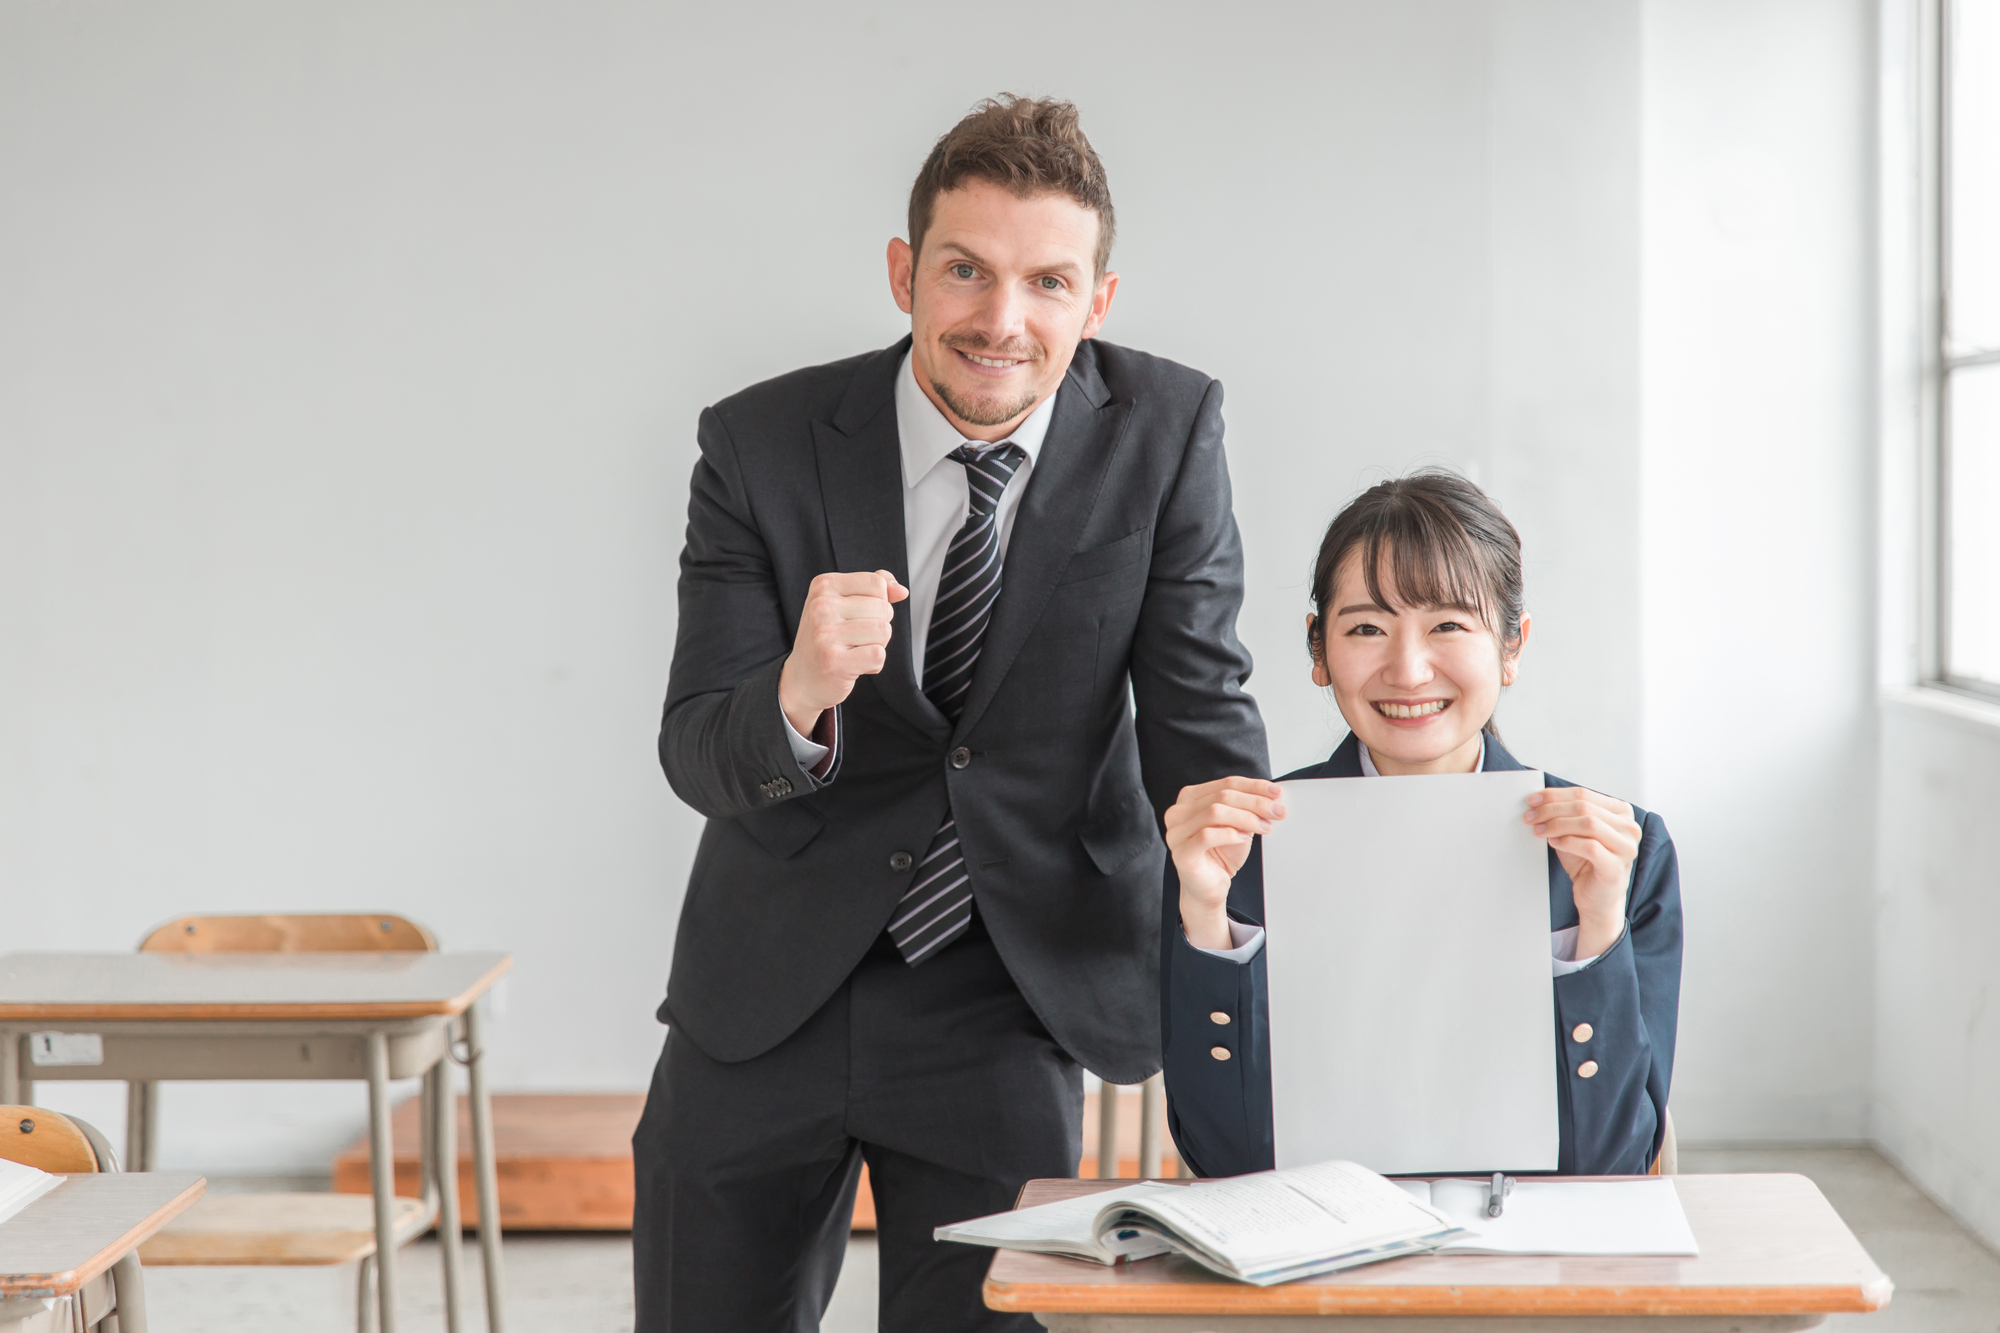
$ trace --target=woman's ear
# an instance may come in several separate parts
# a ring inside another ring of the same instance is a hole
[[[1316,632],[1317,617],[1309,612],[1306,617],[1306,635],[1313,666],[1311,677],[1315,685],[1323,688],[1331,686],[1331,679],[1325,663],[1325,648],[1323,637]]]
[[[1515,681],[1518,671],[1521,654],[1528,640],[1531,628],[1531,616],[1525,613],[1520,617],[1518,637],[1503,655],[1501,666],[1501,683],[1503,687],[1510,687]]]

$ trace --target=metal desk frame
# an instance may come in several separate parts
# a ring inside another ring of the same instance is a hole
[[[368,1084],[370,1156],[376,1239],[376,1296],[380,1333],[395,1333],[396,1246],[393,1223],[394,1172],[388,1083],[393,1079],[423,1078],[423,1192],[440,1234],[447,1331],[460,1333],[462,1280],[455,1104],[448,1070],[455,1059],[468,1068],[478,1225],[489,1333],[504,1333],[500,1224],[490,1102],[485,1077],[482,1027],[476,997],[461,1014],[389,1019],[124,1019],[58,1018],[0,1021],[0,1103],[31,1104],[35,1081],[125,1080],[128,1086],[128,1170],[150,1170],[157,1155],[157,1081],[364,1079]],[[89,1066],[33,1066],[28,1049],[31,1032],[97,1033],[103,1040],[103,1063]],[[464,1056],[452,1049],[462,1039]]]

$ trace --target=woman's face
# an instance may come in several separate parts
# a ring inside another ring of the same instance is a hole
[[[1479,731],[1494,712],[1502,686],[1512,685],[1529,627],[1528,617],[1522,616],[1520,639],[1508,653],[1474,610],[1458,607],[1416,607],[1403,604],[1383,559],[1383,591],[1391,605],[1377,605],[1366,589],[1360,551],[1352,551],[1338,565],[1313,680],[1332,689],[1339,710],[1384,774],[1473,771],[1480,754]]]

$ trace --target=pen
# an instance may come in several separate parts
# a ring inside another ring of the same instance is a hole
[[[1492,1177],[1489,1189],[1489,1197],[1486,1208],[1486,1214],[1489,1218],[1502,1216],[1505,1195],[1511,1191],[1514,1182],[1501,1173],[1495,1173]]]

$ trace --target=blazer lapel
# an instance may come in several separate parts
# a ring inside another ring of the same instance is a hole
[[[1129,402],[1114,402],[1096,369],[1094,350],[1087,341],[1080,346],[1059,390],[1052,420],[1017,513],[1003,567],[1001,593],[995,605],[956,734],[965,735],[977,724],[1040,616],[1059,575],[1068,562],[1095,502],[1130,415]]]
[[[907,587],[910,578],[904,532],[904,490],[893,381],[910,343],[908,338],[862,362],[831,422],[813,421],[817,464],[826,520],[837,569],[844,571],[890,570]],[[870,678],[888,704],[923,732],[942,739],[950,733],[947,720],[922,693],[914,677],[908,600],[894,607],[893,633],[882,672]]]

